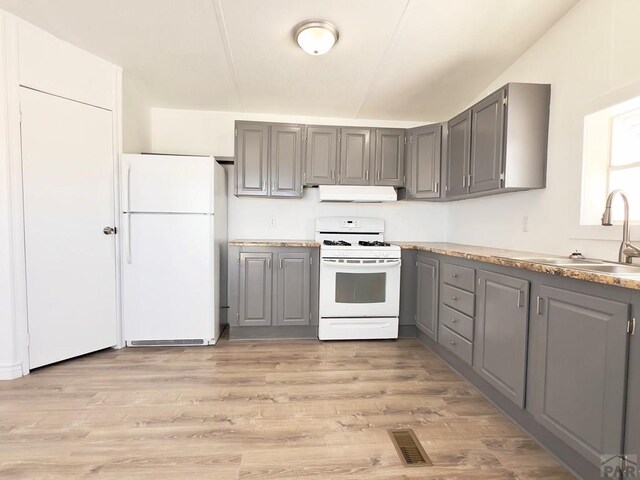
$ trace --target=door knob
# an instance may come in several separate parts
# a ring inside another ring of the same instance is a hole
[[[105,228],[104,226],[103,233],[106,235],[110,235],[115,234],[117,233],[117,229],[114,227],[106,226]]]

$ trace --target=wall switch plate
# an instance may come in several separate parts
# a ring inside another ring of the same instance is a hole
[[[527,216],[523,216],[522,219],[522,232],[529,232],[529,217]]]
[[[275,228],[277,225],[276,217],[274,216],[270,216],[269,219],[269,225],[271,228]]]

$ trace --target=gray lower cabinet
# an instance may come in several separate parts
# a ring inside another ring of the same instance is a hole
[[[229,338],[235,339],[300,338],[317,338],[317,331],[319,304],[319,249],[300,246],[239,245],[230,241],[228,260],[228,310]]]
[[[243,326],[267,326],[272,324],[272,253],[240,253],[239,260],[238,325]]]
[[[375,185],[401,187],[405,185],[405,129],[377,129],[375,132]]]
[[[600,461],[600,454],[617,454],[622,452],[628,345],[629,338],[627,331],[630,308],[628,304],[540,284],[534,291],[535,299],[532,303],[533,364],[530,372],[533,376],[532,403],[529,409],[537,421],[597,466]]]
[[[339,183],[345,185],[371,185],[370,172],[372,161],[371,130],[367,128],[342,128],[340,132],[340,156]]]
[[[337,127],[317,126],[308,126],[306,135],[305,176],[305,184],[310,185],[333,185],[337,183],[338,155],[338,143],[339,130]]]
[[[303,125],[270,125],[270,153],[269,157],[270,169],[270,196],[275,197],[302,197],[303,192],[302,175],[302,154]]]
[[[475,193],[499,189],[501,184],[503,153],[505,107],[506,97],[506,90],[499,90],[472,107],[471,112],[472,119],[470,164],[469,193]]]
[[[236,137],[235,154],[236,159],[235,178],[235,195],[266,196],[269,194],[268,185],[269,168],[268,164],[269,146],[269,126],[265,124],[249,122],[237,122],[235,133]]]
[[[525,401],[529,304],[529,281],[518,278],[481,270],[478,273],[479,286],[477,303],[474,368],[485,380],[520,407],[524,407]]]
[[[470,155],[471,123],[471,110],[468,110],[451,119],[448,123],[448,143],[446,163],[446,180],[445,195],[447,198],[465,195],[468,193],[468,182]]]
[[[408,131],[407,166],[407,197],[411,199],[432,199],[440,197],[440,193],[442,150],[441,146],[442,136],[442,126],[437,124],[412,129]]]
[[[307,251],[280,253],[277,256],[276,288],[276,308],[275,325],[308,325],[310,320],[310,266],[311,254]]]
[[[434,340],[437,340],[438,320],[438,294],[439,272],[439,260],[418,253],[416,264],[416,288],[417,292],[416,299],[416,326]]]
[[[262,196],[299,198],[303,196],[303,138],[304,126],[289,124],[269,124],[257,122],[236,122],[236,133],[235,154],[236,158],[235,179],[235,196]]]

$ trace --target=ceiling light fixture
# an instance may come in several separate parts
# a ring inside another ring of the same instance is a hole
[[[307,20],[298,25],[294,30],[294,37],[299,46],[307,53],[311,55],[322,55],[326,53],[337,43],[339,36],[337,28],[330,23],[323,20]]]

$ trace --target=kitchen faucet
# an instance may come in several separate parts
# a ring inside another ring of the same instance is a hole
[[[636,246],[630,242],[629,209],[629,205],[627,197],[622,190],[617,189],[612,191],[607,197],[605,209],[602,219],[602,226],[611,226],[611,206],[613,198],[617,195],[621,195],[624,205],[623,239],[620,248],[618,261],[621,263],[631,264],[634,257],[640,257],[640,247]]]

